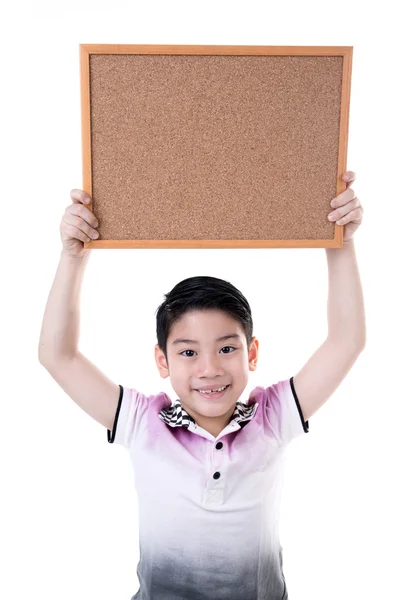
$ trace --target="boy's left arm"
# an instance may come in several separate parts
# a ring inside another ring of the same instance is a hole
[[[344,174],[343,179],[348,182],[346,191],[340,194],[330,203],[334,207],[332,219],[340,225],[344,224],[343,241],[343,248],[326,248],[329,282],[328,305],[328,337],[293,379],[294,387],[306,422],[329,398],[345,377],[366,345],[366,335],[365,314],[362,289],[355,251],[353,236],[362,221],[363,209],[350,186],[355,181],[355,174],[349,171]]]

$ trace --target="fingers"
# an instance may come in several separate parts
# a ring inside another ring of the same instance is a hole
[[[90,225],[95,228],[99,225],[98,221],[95,215],[86,207],[79,203],[77,204],[72,204],[67,207],[66,212],[72,215],[79,217],[84,220]]]
[[[332,212],[328,216],[329,220],[338,222],[336,224],[343,224],[344,222],[343,218],[357,209],[362,216],[364,210],[360,203],[359,199],[356,196],[352,201]],[[339,221],[336,219],[340,219]]]
[[[363,207],[359,207],[354,210],[353,210],[348,213],[343,217],[337,221],[335,222],[339,225],[344,225],[350,222],[359,223],[361,223],[363,215]]]
[[[60,228],[61,232],[65,234],[70,240],[77,239],[83,242],[90,242],[95,238],[94,233],[92,237],[91,237],[85,233],[78,227],[69,223],[64,219],[64,220]]]
[[[80,202],[84,204],[90,204],[91,199],[89,194],[88,194],[82,190],[77,189],[73,189],[70,193],[71,199],[75,202]]]
[[[356,178],[356,173],[352,171],[345,171],[342,177],[346,184],[346,190],[333,199],[331,203],[330,203],[332,207],[340,206],[350,201],[355,197],[355,193],[351,186],[354,182]]]
[[[344,192],[340,194],[335,198],[330,203],[332,207],[336,207],[341,206],[354,199],[355,197],[355,192],[352,188],[348,188]]]
[[[92,211],[87,207],[86,202],[90,202],[90,196],[83,191],[78,189],[75,189],[70,192],[71,199],[74,201],[65,210],[64,220],[69,229],[72,227],[77,229],[76,233],[76,237],[82,241],[86,242],[99,237],[99,235],[96,229],[99,225],[98,221]]]
[[[90,241],[93,239],[98,239],[99,235],[95,228],[90,226],[89,222],[85,219],[81,217],[76,215],[70,211],[67,211],[64,218],[64,221],[66,225],[73,228],[76,227],[74,236],[83,241]],[[88,237],[82,238],[81,234]],[[92,213],[88,211],[91,215],[93,217]]]
[[[356,176],[355,172],[351,171],[346,171],[343,175],[343,179],[347,182],[352,182],[355,180]]]

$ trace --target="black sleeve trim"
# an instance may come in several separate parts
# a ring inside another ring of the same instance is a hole
[[[113,426],[112,433],[107,428],[107,438],[109,443],[113,443],[115,439],[115,436],[117,427],[118,419],[122,402],[123,394],[123,388],[119,383],[120,392],[117,409],[116,408],[116,412]]]
[[[294,386],[293,379],[293,375],[290,379],[290,383],[293,395],[295,399],[296,403],[300,416],[303,427],[303,428],[306,433],[309,432],[309,421],[304,421],[304,417],[301,408],[296,392]]]

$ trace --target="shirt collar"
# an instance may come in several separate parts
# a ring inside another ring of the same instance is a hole
[[[190,422],[196,423],[191,415],[184,409],[179,398],[177,398],[171,406],[162,409],[159,413],[158,417],[171,427],[179,427],[177,426],[189,427]],[[239,423],[242,428],[246,422],[252,419],[257,409],[258,405],[257,403],[250,404],[250,405],[237,401],[234,412],[231,418],[230,422],[235,421]]]

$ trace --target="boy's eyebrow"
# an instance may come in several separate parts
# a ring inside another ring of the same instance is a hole
[[[224,341],[232,338],[233,339],[240,339],[240,335],[238,334],[228,334],[215,339],[216,342]],[[172,344],[177,344],[181,343],[190,344],[199,344],[199,342],[195,340],[185,339],[180,338],[173,341]]]

